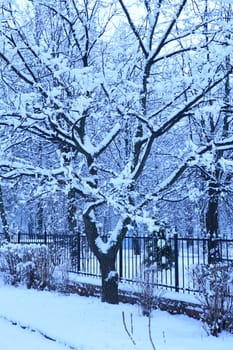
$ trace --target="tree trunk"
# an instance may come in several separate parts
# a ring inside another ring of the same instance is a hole
[[[85,226],[85,230],[88,240],[88,242],[92,251],[98,259],[100,266],[102,281],[102,301],[112,304],[118,304],[118,278],[119,280],[118,274],[116,270],[116,257],[122,243],[122,239],[123,239],[128,229],[128,225],[131,223],[131,219],[127,217],[121,222],[119,230],[119,234],[116,241],[114,236],[114,242],[111,244],[104,243],[102,239],[98,233],[94,212],[90,206],[90,210],[85,212],[83,218]],[[101,249],[101,244],[103,246]]]
[[[218,197],[219,195],[217,185],[214,183],[210,183],[209,186],[209,197],[208,206],[206,214],[206,228],[208,240],[208,264],[212,264],[215,263],[220,260],[220,255],[218,243],[217,239],[218,235],[219,228],[218,217],[218,208],[219,202],[218,204],[219,199]]]
[[[36,230],[36,234],[38,234],[42,235],[44,230],[43,231],[44,226],[43,228],[44,209],[42,199],[40,198],[37,205],[37,215]]]
[[[76,214],[77,210],[76,201],[76,192],[74,188],[71,188],[68,193],[68,211],[67,215],[68,219],[68,225],[70,233],[75,234],[76,232],[77,225]]]
[[[2,226],[5,240],[6,239],[9,243],[10,241],[9,228],[7,220],[6,211],[5,213],[5,208],[3,200],[3,197],[2,188],[0,184],[0,215],[2,222]]]
[[[116,258],[117,257],[113,256],[110,257],[106,255],[101,255],[103,256],[99,259],[101,272],[102,280],[102,294],[101,298],[102,302],[106,302],[112,304],[118,304],[119,300],[118,295],[118,274],[115,267],[115,262]]]

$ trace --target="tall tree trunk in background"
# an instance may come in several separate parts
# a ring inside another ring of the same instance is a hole
[[[37,210],[36,227],[36,234],[41,234],[41,235],[43,234],[44,222],[44,215],[43,204],[43,200],[41,199],[40,198],[37,204]]]
[[[44,225],[44,213],[43,200],[44,199],[40,198],[38,200],[36,211],[37,209],[37,216],[35,221],[36,223],[36,234],[43,234]],[[39,159],[39,164],[42,168],[43,164],[43,146],[42,141],[39,141],[38,149]]]
[[[5,213],[5,208],[3,200],[2,186],[0,184],[0,213],[2,224],[3,231],[4,237],[9,243],[10,241],[9,228],[7,220],[6,211]]]
[[[208,191],[208,204],[206,214],[206,225],[207,237],[209,238],[208,245],[208,264],[212,264],[218,261],[219,261],[220,257],[219,254],[218,243],[216,239],[218,237],[219,229],[218,213],[219,201],[219,194],[217,185],[213,182],[212,184],[210,181]]]
[[[221,260],[218,240],[217,239],[220,233],[219,220],[219,209],[221,194],[221,188],[222,178],[224,174],[224,169],[221,168],[220,162],[219,162],[224,155],[224,150],[219,150],[215,152],[214,159],[215,169],[209,182],[208,186],[208,202],[206,214],[206,230],[209,240],[208,245],[208,263],[211,264]],[[221,136],[222,139],[230,136],[230,124],[232,119],[231,104],[230,94],[231,90],[230,85],[230,76],[227,76],[224,81],[223,91],[224,93],[223,104],[219,117],[215,125],[214,119],[210,123],[211,137],[213,138]],[[226,22],[229,22],[232,12],[230,4],[222,8],[222,16]],[[225,59],[225,69],[227,70],[231,63],[229,54]],[[222,120],[222,130],[221,135],[218,135],[218,123],[221,118]],[[206,5],[205,10],[207,19],[208,11],[208,0],[206,0]],[[208,37],[206,37],[207,49],[208,52]],[[208,24],[206,24],[206,33],[208,33]],[[209,53],[207,53],[207,61],[209,61]],[[232,181],[226,177],[225,181]],[[227,34],[227,39],[230,39],[229,34]],[[210,121],[212,118],[210,115]],[[212,181],[214,177],[215,181]]]
[[[77,225],[77,221],[76,216],[77,208],[76,203],[77,201],[76,196],[76,192],[74,188],[69,190],[67,198],[68,200],[68,211],[67,216],[69,231],[70,233],[74,234],[76,233]]]

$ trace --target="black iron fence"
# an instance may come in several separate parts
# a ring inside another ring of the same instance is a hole
[[[192,277],[192,269],[194,265],[206,264],[210,263],[210,255],[213,263],[214,256],[217,261],[222,261],[228,266],[233,266],[233,239],[215,239],[214,241],[206,238],[194,238],[180,237],[176,234],[166,240],[155,237],[135,236],[126,236],[119,251],[117,257],[116,266],[121,282],[136,283],[141,277],[143,266],[154,266],[154,280],[157,286],[177,291],[192,292],[196,290],[195,282]],[[28,244],[32,243],[48,245],[50,249],[54,251],[59,263],[68,262],[70,272],[72,272],[87,276],[100,277],[100,269],[98,261],[90,249],[85,235],[79,233],[75,235],[59,234],[48,234],[36,235],[19,233],[16,235],[12,236],[12,242],[17,243]]]

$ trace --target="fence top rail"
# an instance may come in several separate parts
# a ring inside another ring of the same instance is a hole
[[[10,237],[19,237],[26,239],[33,239],[37,240],[45,238],[43,237],[58,239],[65,238],[69,238],[76,237],[85,238],[87,237],[85,233],[80,232],[74,233],[76,234],[70,233],[49,233],[45,232],[41,233],[33,233],[23,232],[19,231],[19,232],[10,234]],[[225,243],[233,244],[233,238],[227,238],[217,237],[213,238],[207,237],[194,237],[180,236],[177,234],[173,234],[175,235],[169,235],[166,239],[171,240],[177,239],[178,241],[197,242],[206,242],[213,241]],[[137,239],[144,240],[151,239],[153,236],[150,234],[143,235],[141,234],[130,234],[132,235],[127,234],[124,239]],[[0,238],[4,237],[4,233],[0,231]],[[104,235],[101,237],[108,237],[108,235]],[[157,237],[155,235],[155,238],[160,238],[159,236]]]
[[[206,237],[190,237],[180,236],[176,234],[175,234],[167,237],[168,241],[170,238],[171,240],[176,239],[179,241],[194,241],[198,242],[199,241],[201,242],[206,241],[206,242],[210,241],[225,242],[229,243],[233,243],[233,238],[226,238],[218,237],[214,238]],[[126,235],[125,238],[128,239],[136,238],[141,239],[149,239],[153,238],[153,236],[151,235]],[[160,239],[160,237],[155,235],[154,237]]]
[[[202,241],[202,242],[207,241],[205,242],[211,241],[222,242],[233,243],[233,237],[232,239],[228,238],[214,237],[216,238],[204,237],[182,237],[178,236],[177,239],[180,241],[197,241],[195,242]]]

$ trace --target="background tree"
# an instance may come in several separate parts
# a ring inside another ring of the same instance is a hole
[[[205,218],[203,222],[202,229],[206,234],[213,241],[209,243],[209,263],[212,263],[221,258],[218,251],[218,244],[215,238],[224,235],[225,225],[221,225],[221,219],[231,198],[231,187],[232,169],[231,165],[232,153],[232,149],[222,147],[213,149],[208,153],[201,157],[199,165],[199,178],[203,189],[202,202],[204,198],[205,205],[204,212]],[[197,146],[205,144],[216,143],[231,137],[232,129],[232,119],[231,112],[232,100],[230,96],[231,86],[231,79],[229,74],[216,90],[211,91],[206,97],[205,102],[201,109],[196,109],[194,118],[190,121],[191,138],[193,143]],[[227,54],[219,66],[219,70],[226,71],[231,65],[230,52],[228,55],[228,46],[231,41],[231,33],[228,26],[232,19],[232,12],[231,5],[222,3],[213,6],[206,0],[201,3],[194,3],[198,14],[210,18],[213,12],[223,20],[219,22],[219,29],[215,29],[216,30],[215,43],[216,47],[213,53],[209,48],[211,38],[209,34],[213,25],[211,22],[205,25],[206,55],[206,61],[209,66],[207,70],[211,70],[211,66],[217,51],[221,49]],[[220,29],[224,26],[225,28],[224,33]],[[204,11],[199,10],[203,7]]]
[[[2,226],[4,237],[7,241],[10,241],[9,228],[6,213],[3,197],[2,185],[1,187],[0,185],[0,214],[2,225]]]

